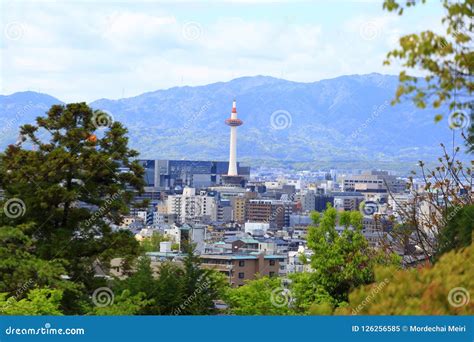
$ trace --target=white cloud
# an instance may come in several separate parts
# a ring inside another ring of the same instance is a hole
[[[308,82],[345,74],[377,72],[391,73],[397,71],[397,67],[387,68],[381,65],[387,51],[395,47],[398,36],[423,25],[419,20],[413,25],[407,25],[403,17],[385,14],[381,11],[376,15],[355,14],[347,18],[335,16],[340,3],[335,4],[333,22],[299,20],[297,15],[289,14],[282,20],[269,14],[261,18],[248,15],[238,16],[227,11],[215,17],[184,16],[181,10],[165,9],[155,5],[151,11],[147,7],[99,5],[92,2],[63,4],[49,3],[34,7],[28,2],[21,6],[7,8],[2,28],[11,23],[19,23],[19,39],[2,39],[1,45],[3,93],[25,90],[41,90],[66,101],[91,100],[103,97],[133,96],[143,92],[180,85],[196,85],[228,80],[234,77],[261,74]]]
[[[172,16],[156,16],[140,13],[115,12],[106,17],[100,23],[98,32],[105,42],[111,43],[114,47],[122,50],[126,50],[132,48],[143,48],[143,44],[153,44],[154,41],[166,40],[167,37],[172,38],[176,38],[176,34],[178,27],[176,19]]]

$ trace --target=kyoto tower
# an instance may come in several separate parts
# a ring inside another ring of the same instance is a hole
[[[230,126],[230,141],[229,160],[229,164],[228,173],[226,178],[226,182],[229,183],[239,184],[242,178],[238,176],[237,165],[237,159],[236,161],[237,153],[237,127],[242,125],[243,121],[237,118],[236,102],[234,99],[231,115],[232,116],[224,121],[226,125]]]

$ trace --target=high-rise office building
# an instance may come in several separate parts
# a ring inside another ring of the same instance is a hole
[[[146,186],[162,190],[178,190],[179,193],[186,186],[197,188],[205,188],[222,184],[222,177],[228,174],[229,162],[219,161],[203,161],[181,160],[139,160],[140,164],[145,168],[145,175],[144,175]],[[240,163],[237,163],[238,174],[247,181],[250,177],[250,167],[240,165]]]

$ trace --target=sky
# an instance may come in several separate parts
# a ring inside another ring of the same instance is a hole
[[[312,82],[342,75],[371,73],[396,74],[400,69],[400,65],[382,66],[387,51],[395,48],[400,35],[431,29],[438,32],[443,29],[439,22],[444,12],[438,0],[408,10],[402,17],[382,10],[382,1],[268,1],[264,0],[216,1],[175,1],[151,0],[93,1],[89,0],[35,1],[1,0],[0,21],[3,36],[0,42],[0,94],[7,94],[29,90],[50,94],[65,102],[82,101],[90,102],[100,98],[118,98],[135,96],[145,92],[185,85],[203,85],[244,76],[265,75],[301,82]]]

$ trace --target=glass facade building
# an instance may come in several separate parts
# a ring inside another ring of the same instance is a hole
[[[140,164],[145,168],[145,178],[146,186],[158,188],[165,190],[169,189],[180,188],[187,186],[198,188],[204,188],[221,184],[221,178],[227,174],[229,162],[223,161],[201,161],[179,160],[139,160]],[[244,179],[249,180],[250,174],[250,167],[241,165],[237,163],[238,172]]]

